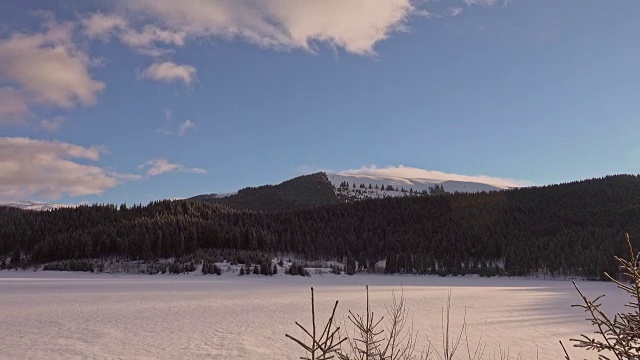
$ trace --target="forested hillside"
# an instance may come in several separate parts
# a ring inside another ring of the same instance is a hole
[[[201,195],[188,199],[224,205],[235,209],[272,212],[298,209],[322,205],[334,204],[339,202],[332,185],[327,178],[326,173],[318,173],[297,177],[277,185],[266,185],[255,187],[244,188],[240,190],[236,194],[224,197],[217,197],[210,195]]]
[[[551,274],[598,276],[604,271],[618,273],[612,255],[624,255],[624,233],[629,231],[635,244],[640,233],[640,177],[621,175],[559,185],[485,193],[378,199],[269,213],[236,210],[222,205],[196,201],[164,201],[133,207],[106,205],[85,206],[40,212],[0,207],[0,252],[6,259],[17,252],[37,263],[64,259],[91,258],[116,255],[139,259],[165,258],[191,253],[200,248],[257,250],[266,253],[285,252],[302,254],[306,259],[331,258],[355,260],[368,269],[377,261],[386,259],[387,272],[403,272],[452,274],[471,273],[522,275],[543,270]]]

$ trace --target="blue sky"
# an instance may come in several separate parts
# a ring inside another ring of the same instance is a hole
[[[5,1],[0,7],[0,202],[29,199],[66,203],[145,203],[157,199],[236,190],[241,187],[280,182],[298,175],[317,171],[376,170],[403,167],[412,175],[418,170],[491,177],[497,182],[519,185],[557,183],[613,174],[640,172],[640,92],[639,2],[635,0],[605,1],[510,0],[370,1],[194,1],[177,8],[172,1],[73,2],[74,7],[47,1]]]

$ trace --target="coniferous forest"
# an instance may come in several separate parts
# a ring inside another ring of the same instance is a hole
[[[199,249],[240,250],[269,255],[284,253],[301,255],[306,259],[337,259],[348,264],[357,262],[359,271],[372,271],[376,262],[386,260],[385,273],[449,274],[520,275],[583,276],[597,279],[604,271],[615,275],[618,271],[613,255],[625,255],[624,233],[640,234],[640,176],[618,175],[603,178],[549,186],[517,189],[486,193],[464,194],[460,193],[419,197],[389,198],[315,206],[287,211],[266,212],[233,209],[224,205],[197,201],[157,201],[144,206],[93,205],[39,212],[0,206],[0,260],[4,263],[11,257],[32,264],[116,256],[137,260],[152,260],[192,254]]]

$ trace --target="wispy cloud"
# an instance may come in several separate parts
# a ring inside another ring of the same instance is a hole
[[[204,169],[200,168],[190,168],[185,170],[185,171],[193,174],[205,175],[208,174],[208,171]]]
[[[497,0],[463,0],[464,4],[468,5],[466,6],[476,5],[489,6],[493,6],[497,4]]]
[[[40,126],[46,130],[50,132],[54,132],[59,131],[66,120],[63,116],[58,116],[51,119],[42,119],[39,123]]]
[[[173,163],[165,159],[161,158],[157,158],[146,162],[146,163],[139,166],[140,169],[147,169],[145,173],[149,176],[155,176],[166,173],[175,172],[185,172],[195,174],[209,174],[205,169],[197,168],[186,168],[183,164],[177,163]]]
[[[448,180],[483,183],[501,187],[519,187],[532,185],[530,181],[495,177],[483,175],[464,175],[431,170],[428,170],[400,165],[396,166],[390,166],[379,168],[374,165],[368,165],[360,168],[342,171],[337,174],[343,175],[365,175],[404,178],[409,179],[426,179],[438,181],[444,181]]]
[[[451,7],[448,9],[451,16],[455,17],[462,13],[464,9],[460,7]]]
[[[174,82],[183,82],[186,84],[190,84],[195,78],[197,71],[195,67],[188,65],[180,64],[176,64],[167,60],[166,62],[152,64],[142,72],[141,77],[148,79],[169,83]]]
[[[186,34],[183,31],[164,28],[149,24],[144,25],[139,28],[134,27],[124,16],[113,14],[107,14],[98,12],[86,15],[81,18],[81,22],[85,35],[90,38],[96,38],[107,41],[114,37],[118,39],[125,45],[139,53],[156,57],[173,52],[170,46],[184,46]]]
[[[196,127],[195,123],[188,119],[179,124],[179,135],[181,136],[185,135],[188,130]]]
[[[76,196],[100,194],[109,189],[119,184],[127,175],[117,174],[99,166],[86,164],[85,162],[96,162],[100,160],[102,150],[98,147],[85,147],[63,142],[39,140],[24,138],[6,138],[0,138],[0,200],[17,200],[39,196],[53,200],[57,199],[64,195]]]

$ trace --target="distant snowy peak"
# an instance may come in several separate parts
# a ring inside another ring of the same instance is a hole
[[[404,188],[407,192],[411,189],[416,192],[428,191],[436,185],[442,186],[446,192],[454,193],[455,192],[465,192],[469,193],[487,191],[493,191],[509,189],[508,187],[476,182],[467,182],[452,180],[439,180],[419,178],[406,178],[385,176],[363,175],[327,174],[330,181],[335,188],[337,188],[346,181],[352,187],[355,182],[357,188],[363,183],[368,189],[370,183],[372,187],[385,188],[389,186],[400,189]]]
[[[59,208],[73,207],[75,205],[55,204],[47,203],[28,200],[26,201],[21,201],[10,203],[0,204],[0,206],[6,206],[18,208],[26,210],[41,211],[58,209]]]

